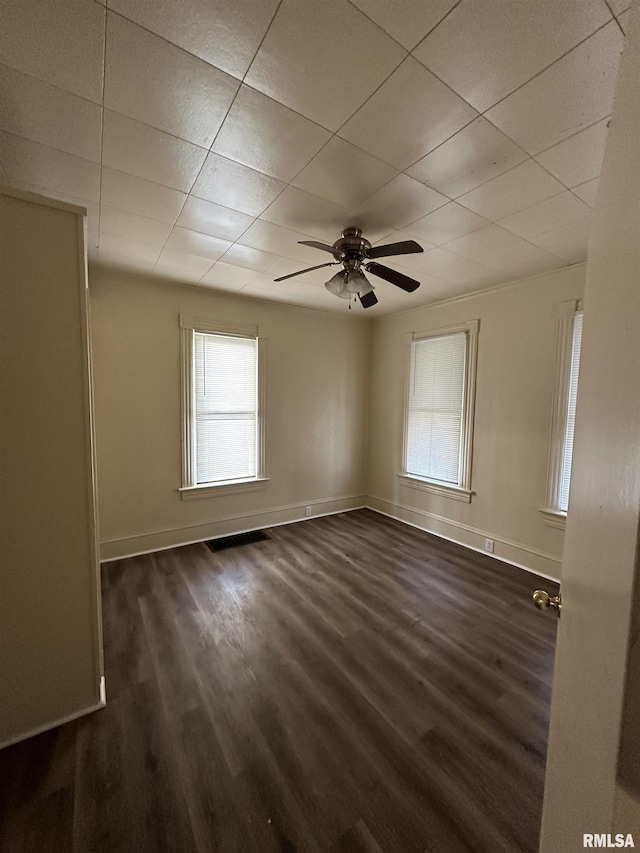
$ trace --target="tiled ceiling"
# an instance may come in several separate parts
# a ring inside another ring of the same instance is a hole
[[[344,227],[359,226],[372,244],[417,239],[425,253],[391,258],[386,263],[422,282],[412,295],[372,276],[379,302],[366,315],[392,312],[484,289],[584,260],[627,17],[628,0],[183,0],[63,0],[3,0],[0,27],[0,180],[10,185],[84,205],[88,210],[89,262],[126,268],[205,287],[327,310],[345,311],[348,304],[325,291],[326,269],[277,283],[272,280],[330,257],[296,242],[307,238],[333,243]]]

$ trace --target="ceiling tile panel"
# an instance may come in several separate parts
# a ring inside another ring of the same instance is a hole
[[[478,229],[489,224],[483,217],[452,201],[435,211],[407,226],[405,230],[418,239],[422,238],[435,245],[439,246]]]
[[[104,103],[106,107],[200,146],[209,148],[226,115],[239,86],[238,81],[212,66],[118,16],[108,15]]]
[[[397,170],[338,137],[334,137],[313,159],[292,182],[294,186],[347,208],[354,207],[399,174]]]
[[[400,174],[355,209],[351,218],[355,224],[362,228],[366,237],[372,229],[387,225],[398,230],[447,203],[448,198],[404,174]]]
[[[482,113],[529,80],[612,18],[604,0],[537,0],[533,2],[515,2],[511,0],[484,0],[484,2],[461,2],[445,19],[414,51],[414,56],[478,110]]]
[[[330,254],[298,244],[309,238],[332,244],[346,227],[357,225],[374,245],[415,238],[426,251],[380,260],[422,282],[412,295],[372,276],[381,304],[350,316],[371,317],[455,297],[584,260],[623,36],[611,13],[623,14],[629,0],[460,0],[323,0],[179,0],[67,0],[63,3],[4,0],[0,33],[0,181],[86,207],[91,261],[230,292],[345,314],[349,304],[328,294],[323,285],[335,272]],[[325,263],[330,264],[278,284],[272,279]]]
[[[572,188],[572,192],[592,208],[595,207],[596,201],[599,178],[596,178]]]
[[[467,286],[474,289],[480,289],[495,286],[509,281],[510,277],[509,273],[491,267],[474,260],[469,259],[449,267],[441,273],[442,278],[454,284]]]
[[[193,195],[252,216],[258,216],[269,206],[285,187],[284,183],[212,152],[207,158],[205,164],[192,189]]]
[[[414,178],[448,196],[454,198],[479,186],[527,159],[527,154],[483,117],[479,117],[405,171]]]
[[[607,116],[611,113],[619,63],[624,38],[617,23],[613,21],[487,113],[487,118],[531,154],[536,154],[554,145]]]
[[[177,252],[166,247],[162,251],[154,268],[154,273],[159,276],[175,280],[196,283],[210,270],[214,262],[209,258],[198,255]]]
[[[100,229],[103,234],[124,238],[160,247],[164,246],[169,236],[172,226],[167,223],[119,210],[102,204],[100,211]]]
[[[0,132],[0,160],[10,182],[20,182],[28,186],[36,186],[48,191],[59,192],[98,203],[100,196],[100,168],[98,164],[8,133]]]
[[[461,285],[455,285],[451,283],[434,279],[428,282],[425,282],[421,288],[413,294],[406,294],[409,298],[394,306],[392,310],[397,311],[404,311],[408,309],[431,304],[444,300],[453,298],[461,295],[469,290],[473,291],[477,288]],[[381,306],[376,306],[382,315],[389,313],[385,303]]]
[[[370,224],[368,228],[365,236],[372,244],[376,245],[382,243],[398,242],[402,239],[414,239],[408,234],[404,237],[396,239],[396,234],[401,232],[395,231],[392,226],[384,225],[374,226]]]
[[[481,254],[500,249],[518,242],[518,236],[494,224],[490,224],[464,236],[445,244],[443,248],[471,259],[477,258]]]
[[[540,273],[563,266],[564,262],[550,253],[528,242],[521,241],[511,246],[482,255],[478,258],[479,262],[510,274],[513,279]]]
[[[415,240],[415,237],[406,230],[392,230],[390,233],[378,239],[370,240],[374,246],[386,245],[386,244],[406,241],[411,240]],[[421,238],[418,242],[425,252],[435,247]],[[417,257],[417,255],[405,255],[401,256],[391,256],[392,260],[400,259],[402,263],[411,257]]]
[[[217,260],[233,245],[228,241],[198,232],[179,227],[174,227],[169,238],[166,243],[165,248],[168,253],[178,255],[182,254],[191,255],[209,259],[212,261]]]
[[[408,57],[339,132],[340,136],[399,169],[404,169],[446,140],[477,116],[477,112],[466,103],[412,57]]]
[[[375,312],[381,314],[403,311],[446,298],[452,295],[453,288],[451,283],[425,273],[417,276],[409,270],[402,268],[396,264],[396,268],[410,276],[419,279],[420,285],[418,289],[412,293],[407,293],[379,278],[371,277],[371,281],[374,285],[379,302],[372,310],[367,309],[366,317],[373,317]]]
[[[232,291],[238,291],[247,284],[263,275],[251,269],[244,268],[218,261],[202,278],[202,283],[210,286]]]
[[[402,60],[406,54],[402,48],[346,0],[327,0],[310,3],[303,0],[283,0],[271,26],[245,78],[246,83],[327,128],[336,131],[375,90]]]
[[[271,176],[288,182],[302,169],[331,137],[330,132],[304,117],[250,87],[242,85],[211,150]]]
[[[238,78],[244,75],[267,29],[278,4],[278,0],[214,0],[183,0],[177,4],[174,0],[109,0],[108,7],[213,65]]]
[[[191,196],[189,196],[176,223],[179,226],[233,242],[239,238],[254,221],[254,217],[226,207]]]
[[[300,231],[314,238],[326,241],[331,245],[340,235],[343,228],[357,224],[353,216],[347,209],[293,187],[287,187],[262,215],[262,219],[295,231]]]
[[[423,275],[434,275],[444,278],[444,271],[452,266],[459,265],[462,260],[460,256],[445,249],[436,247],[429,249],[428,245],[424,245],[425,251],[421,254],[409,255],[388,259],[388,266],[401,268],[414,278]]]
[[[400,256],[380,257],[379,262],[394,268],[401,268],[409,275],[415,278],[417,273],[425,276],[429,270],[440,268],[436,264],[435,268],[426,258],[429,254],[431,262],[436,255],[430,256],[431,251],[436,247],[421,238],[418,244],[424,249],[422,253],[409,254]],[[383,239],[373,242],[377,246],[384,245],[388,243],[402,242],[408,240],[415,240],[415,237],[405,230],[394,231]],[[459,258],[452,257],[452,263],[460,262]],[[446,256],[450,253],[445,253],[441,260],[446,264]]]
[[[160,255],[161,247],[114,235],[101,233],[99,251],[101,260],[116,260],[122,262],[133,262],[134,267],[140,269],[147,269],[152,267]]]
[[[101,140],[101,107],[88,100],[55,87],[0,64],[0,129],[59,150],[99,163]]]
[[[1,11],[0,38],[0,62],[53,85],[97,103],[102,100],[103,53],[105,14],[103,6],[84,0],[66,0],[62,2],[35,0],[3,0]]]
[[[114,112],[106,110],[104,116],[103,151],[103,163],[108,167],[185,192],[190,190],[207,156],[207,150]]]
[[[131,213],[173,224],[181,210],[186,198],[185,194],[158,184],[111,169],[103,166],[102,175],[102,189],[101,200],[103,204]]]
[[[609,118],[605,118],[599,122],[558,144],[537,155],[535,159],[544,167],[568,187],[572,187],[597,177],[600,172],[608,131]]]
[[[230,247],[224,256],[223,261],[230,264],[240,267],[245,267],[263,273],[275,266],[281,259],[279,256],[237,243]]]
[[[532,160],[528,160],[518,166],[460,197],[458,202],[482,216],[494,222],[561,192],[564,188],[562,184],[550,175],[540,166]]]
[[[608,3],[612,10],[615,15],[617,16],[624,12],[628,10],[630,6],[630,0],[608,0]]]
[[[348,310],[346,301],[337,299],[324,289],[313,286],[303,282],[295,284],[290,282],[273,283],[267,280],[262,280],[258,282],[252,282],[244,286],[240,292],[244,296],[298,305],[302,307],[327,309],[333,311]],[[336,301],[344,304],[336,306]]]
[[[386,0],[354,0],[354,4],[366,15],[408,50],[413,49],[444,17],[456,4],[459,0],[431,0],[427,3],[422,0],[395,0],[391,3]]]
[[[419,289],[411,294],[402,293],[400,290],[394,290],[394,296],[397,292],[398,305],[394,310],[407,310],[407,308],[416,307],[422,304],[426,304],[448,298],[453,295],[451,283],[445,281],[435,276],[427,276],[421,276],[421,285]],[[378,308],[383,314],[387,312],[386,303]]]
[[[318,285],[302,280],[293,281],[275,282],[268,275],[260,274],[246,284],[242,291],[243,295],[253,295],[262,298],[290,301],[302,305],[311,304],[307,301],[316,297],[324,301],[326,297],[330,297],[323,285]],[[345,301],[342,306],[348,307]],[[326,302],[333,302],[330,298]]]
[[[306,263],[309,267],[315,263],[322,263],[324,259],[321,251],[310,247],[299,245],[298,241],[309,240],[309,236],[280,226],[258,218],[238,241],[242,244],[275,255],[300,261],[302,265]],[[331,260],[328,254],[326,260]]]
[[[530,239],[533,243],[571,264],[586,261],[590,233],[592,221],[590,216],[570,223],[562,227],[538,235]]]
[[[630,13],[630,9],[628,9],[621,14],[617,16],[617,20],[623,32],[626,34],[628,30],[629,21]]]
[[[581,201],[571,192],[566,191],[559,194],[499,221],[497,224],[503,228],[514,233],[523,238],[527,239],[554,228],[558,228],[578,219],[584,218],[590,211],[588,206]]]

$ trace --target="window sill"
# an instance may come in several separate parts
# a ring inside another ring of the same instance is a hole
[[[409,487],[470,504],[473,493],[471,490],[465,489],[460,487],[427,480],[406,474],[397,474],[402,484]]]
[[[213,484],[205,484],[180,488],[179,490],[182,500],[193,500],[231,494],[263,490],[270,478],[266,477],[243,480],[226,481]]]
[[[539,510],[543,518],[544,523],[548,526],[563,530],[565,529],[567,513],[559,510],[545,508]]]

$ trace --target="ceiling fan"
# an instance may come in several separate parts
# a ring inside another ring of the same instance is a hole
[[[331,253],[335,260],[277,278],[276,283],[327,266],[342,264],[343,268],[324,284],[328,291],[342,298],[351,300],[357,297],[365,309],[378,303],[373,286],[364,275],[363,269],[408,292],[413,292],[420,286],[419,282],[397,271],[378,263],[374,259],[389,256],[423,252],[423,248],[417,242],[410,240],[373,247],[369,241],[362,237],[361,229],[354,227],[344,229],[341,238],[331,245],[316,241],[299,241],[300,245],[305,245]]]

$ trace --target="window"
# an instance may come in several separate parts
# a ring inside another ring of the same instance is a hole
[[[582,312],[580,304],[573,301],[559,305],[559,326],[556,362],[556,374],[548,482],[547,505],[542,511],[545,521],[552,526],[564,528],[566,515],[568,508],[579,370],[582,333]]]
[[[186,499],[260,487],[264,482],[264,401],[263,386],[265,347],[256,327],[223,327],[218,324],[198,322],[182,317],[183,365],[183,472],[182,497]]]
[[[471,321],[463,325],[426,333],[414,333],[408,343],[407,380],[402,482],[406,485],[467,502],[471,501],[471,457],[478,321]]]

